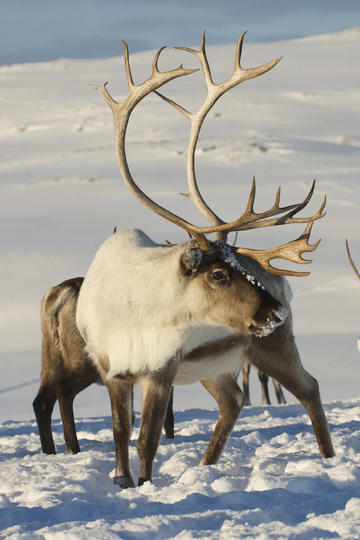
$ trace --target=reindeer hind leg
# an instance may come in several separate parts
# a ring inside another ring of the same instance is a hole
[[[309,415],[317,441],[320,453],[324,457],[331,457],[335,455],[327,422],[321,401],[318,382],[306,371],[302,365],[300,358],[290,326],[292,320],[290,319],[268,336],[263,338],[254,340],[252,346],[248,352],[251,358],[252,363],[268,375],[274,378],[297,398],[307,411]]]
[[[53,438],[51,423],[51,418],[54,406],[57,398],[56,393],[55,385],[53,381],[42,381],[38,392],[33,402],[33,407],[37,422],[40,438],[43,453],[48,454],[55,454],[56,450]]]
[[[73,403],[76,396],[94,382],[93,378],[87,379],[83,376],[77,378],[70,373],[70,377],[62,381],[58,384],[57,393],[60,409],[62,419],[66,453],[75,454],[80,452],[80,448],[77,436],[74,416]]]
[[[203,385],[214,398],[217,402],[219,406],[219,417],[215,429],[205,453],[200,462],[200,465],[208,465],[217,463],[222,451],[243,406],[245,401],[244,395],[233,376],[229,374],[224,374],[212,379],[201,381]]]

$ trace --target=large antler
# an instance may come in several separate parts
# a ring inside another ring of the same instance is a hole
[[[179,104],[156,91],[158,95],[184,115],[190,122],[191,127],[187,155],[187,172],[189,193],[185,195],[190,198],[202,213],[213,225],[212,227],[198,228],[197,233],[203,235],[216,232],[218,241],[226,241],[228,232],[293,223],[305,223],[310,224],[324,216],[323,210],[326,203],[326,197],[320,208],[313,216],[301,218],[293,216],[302,210],[309,202],[313,194],[315,185],[314,181],[308,194],[303,202],[284,207],[280,207],[280,188],[278,188],[274,204],[270,209],[260,213],[254,212],[254,205],[256,190],[255,179],[254,177],[247,206],[243,214],[234,221],[227,223],[220,218],[206,203],[200,193],[195,174],[195,154],[197,142],[202,125],[207,114],[219,98],[226,92],[241,83],[252,78],[262,75],[271,69],[280,61],[281,57],[255,68],[245,69],[241,68],[241,57],[243,42],[246,32],[241,35],[238,41],[235,55],[234,72],[227,80],[219,84],[214,84],[205,49],[205,32],[203,32],[201,46],[199,51],[185,47],[176,47],[176,49],[187,51],[196,56],[200,63],[204,77],[207,93],[203,104],[196,113],[191,113]],[[237,252],[249,255],[256,260],[267,270],[275,274],[304,276],[310,273],[277,269],[270,265],[269,261],[275,258],[285,258],[293,262],[305,264],[312,261],[301,258],[301,253],[315,250],[319,242],[313,245],[308,244],[311,226],[307,226],[304,233],[297,239],[282,246],[268,250],[251,250],[238,247]],[[202,239],[202,243],[206,242],[206,239]],[[281,217],[273,218],[282,214]]]
[[[358,270],[355,265],[351,256],[349,246],[347,238],[346,241],[346,248],[348,257],[350,264],[356,275],[360,280],[360,274]]]
[[[243,42],[246,32],[241,35],[238,41],[235,55],[234,70],[233,74],[225,81],[219,84],[214,84],[206,54],[205,45],[205,32],[203,32],[200,50],[196,50],[185,47],[174,47],[177,49],[189,52],[197,57],[200,63],[204,76],[207,94],[203,104],[196,113],[191,113],[174,101],[169,99],[158,92],[156,93],[180,112],[190,121],[191,127],[187,153],[187,172],[189,193],[187,195],[195,203],[198,208],[213,225],[226,224],[206,203],[200,193],[197,182],[195,172],[195,151],[200,131],[205,118],[213,106],[222,95],[226,92],[243,82],[261,75],[273,68],[281,59],[281,57],[267,63],[259,67],[248,69],[243,69],[240,62]],[[218,240],[226,241],[227,232],[225,227],[218,231]]]

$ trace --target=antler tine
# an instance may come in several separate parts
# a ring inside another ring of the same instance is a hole
[[[310,272],[302,272],[277,268],[271,265],[270,260],[278,258],[284,259],[299,264],[309,264],[313,261],[305,259],[301,256],[306,252],[313,252],[318,246],[321,240],[319,240],[314,244],[310,245],[308,241],[310,236],[313,223],[308,223],[303,233],[295,240],[271,249],[263,250],[256,250],[244,248],[236,248],[235,252],[252,258],[258,261],[261,266],[266,270],[276,275],[289,276],[296,276],[298,277],[310,275]]]
[[[296,206],[295,206],[294,210],[290,210],[290,212],[284,216],[283,216],[278,220],[279,224],[286,221],[287,218],[292,217],[297,213],[303,209],[308,204],[312,197],[314,192],[316,181],[314,178],[310,190],[308,194],[302,203],[300,203]],[[324,208],[326,201],[326,196],[325,194],[324,199],[324,200],[320,208],[320,212],[321,214],[323,208]]]
[[[129,89],[130,90],[135,86],[133,81],[130,64],[129,57],[129,52],[127,43],[123,40],[122,42],[124,50],[124,58],[126,75]]]
[[[205,39],[206,31],[202,31],[201,44],[199,51],[194,49],[185,47],[174,47],[178,50],[183,50],[190,53],[194,55],[199,59],[204,75],[206,85],[208,90],[215,85],[214,84],[212,78],[211,72],[206,53],[205,43]]]
[[[235,57],[234,70],[235,70],[240,67],[241,69],[241,60],[242,50],[244,38],[247,32],[248,31],[244,31],[240,36],[238,40],[237,45]]]
[[[246,69],[242,68],[241,64],[241,60],[242,50],[244,38],[247,32],[245,31],[239,38],[236,51],[235,57],[235,61],[234,74],[240,74],[245,78],[242,80],[248,80],[254,78],[263,74],[272,69],[282,58],[282,56],[275,59],[267,63],[257,67],[253,68]]]
[[[156,53],[153,60],[152,71],[152,73],[159,73],[158,64],[158,60],[161,53],[166,47],[167,46],[162,46],[164,47],[159,48]],[[182,66],[183,65],[179,66],[182,67]]]
[[[360,273],[356,267],[351,256],[349,246],[347,238],[346,240],[346,248],[348,257],[350,264],[356,275],[360,280]]]
[[[256,193],[256,183],[255,176],[253,176],[252,179],[252,183],[248,201],[247,206],[244,213],[245,215],[254,213],[254,204]]]

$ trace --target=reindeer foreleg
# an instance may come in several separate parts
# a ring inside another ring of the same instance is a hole
[[[153,462],[158,446],[162,428],[164,422],[166,411],[171,393],[171,389],[176,370],[175,361],[170,361],[164,369],[158,372],[154,372],[148,375],[141,381],[143,396],[143,403],[139,437],[137,443],[137,450],[140,462],[138,485],[142,485],[144,482],[152,480],[152,468]]]
[[[129,461],[129,454],[128,449],[130,440],[132,424],[132,383],[121,379],[113,378],[106,382],[110,397],[112,412],[114,441],[115,443],[116,465],[114,483],[123,488],[134,487],[134,483],[130,472]]]

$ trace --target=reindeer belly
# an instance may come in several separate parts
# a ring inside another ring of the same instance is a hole
[[[182,385],[191,384],[198,381],[214,378],[223,373],[232,373],[236,376],[238,375],[241,368],[243,347],[240,345],[234,347],[230,350],[222,353],[204,355],[201,359],[191,358],[191,354],[186,355],[190,358],[182,360],[180,364],[175,378],[173,384],[176,385]]]

